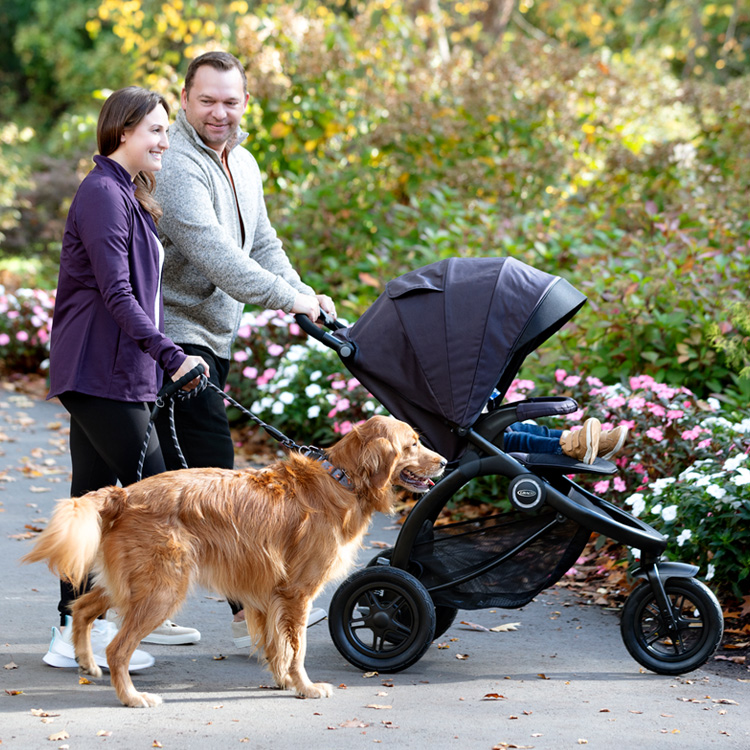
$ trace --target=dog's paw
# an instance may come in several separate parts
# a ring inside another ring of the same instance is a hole
[[[320,683],[311,683],[297,690],[297,694],[301,697],[308,698],[316,698],[331,697],[334,689],[330,683]]]
[[[125,706],[136,708],[148,708],[157,706],[163,703],[162,699],[159,695],[147,693],[146,692],[140,693],[137,692],[127,696],[122,702]]]
[[[88,675],[92,676],[96,678],[101,677],[103,673],[101,668],[92,660],[90,664],[86,665],[79,662],[79,673]]]

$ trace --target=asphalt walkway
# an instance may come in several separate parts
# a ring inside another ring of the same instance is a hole
[[[0,637],[0,743],[2,749],[99,748],[198,750],[238,747],[258,749],[297,748],[364,748],[383,743],[395,748],[532,748],[552,750],[582,746],[607,750],[620,743],[639,750],[668,747],[750,749],[750,669],[718,660],[687,676],[672,678],[648,673],[630,658],[620,638],[617,614],[586,603],[560,586],[547,591],[521,610],[461,611],[453,627],[409,670],[393,675],[368,675],[348,663],[334,647],[325,622],[308,630],[307,668],[312,679],[334,684],[332,699],[300,700],[290,693],[269,689],[270,678],[254,657],[233,648],[229,630],[230,608],[211,592],[195,590],[176,620],[201,629],[202,641],[192,646],[149,646],[157,665],[133,677],[136,687],[161,694],[166,702],[155,709],[126,709],[119,704],[106,676],[82,685],[75,669],[53,669],[41,662],[57,615],[58,583],[42,565],[20,566],[17,562],[52,511],[54,500],[67,494],[69,482],[65,411],[56,403],[48,403],[0,388],[0,568],[2,579]],[[392,543],[398,531],[392,519],[378,517],[359,559],[366,562],[383,543]],[[461,620],[488,628],[517,622],[516,630],[495,633],[460,624]],[[317,604],[325,607],[335,588],[331,587]]]

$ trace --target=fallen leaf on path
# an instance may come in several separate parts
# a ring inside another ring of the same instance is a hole
[[[112,731],[106,730],[98,730],[96,734],[97,737],[107,737],[112,736]]]
[[[456,657],[456,659],[461,660],[466,660],[470,657],[469,656],[468,654],[457,654]]]
[[[61,715],[58,713],[50,713],[42,709],[31,709],[30,712],[33,716],[42,717],[57,717]]]
[[[371,547],[378,548],[386,549],[391,547],[390,543],[379,541],[370,541],[369,543]]]
[[[739,705],[739,703],[731,699],[712,699],[712,702],[718,704],[735,705]]]
[[[392,709],[392,705],[370,704],[368,704],[364,707],[368,708],[380,710],[388,709]]]
[[[80,676],[79,679],[79,684],[83,685],[92,684],[91,681],[86,678],[87,677]]]
[[[461,621],[460,624],[465,625],[472,630],[480,631],[489,632],[489,629],[479,624],[473,623],[466,621]]]
[[[227,658],[225,655],[221,654],[218,655],[214,656],[213,655],[213,660],[223,660]]]
[[[543,673],[540,673],[536,675],[543,680],[547,680],[552,679],[548,677]]]
[[[485,694],[481,700],[497,700],[503,699],[507,698],[503,695],[496,693],[487,693],[489,694]]]
[[[5,689],[6,694],[10,696],[15,696],[23,694],[22,690]]]
[[[343,728],[365,728],[369,726],[369,723],[364,722],[355,718],[344,722],[339,725]]]
[[[367,672],[363,674],[364,679],[365,678],[371,678],[377,676],[378,676],[379,673],[375,671],[371,671],[373,672]]]
[[[522,746],[512,743],[501,742],[493,746],[492,750],[530,750],[535,747],[527,745]]]
[[[516,631],[520,627],[521,623],[507,623],[494,627],[490,628],[490,632],[507,632]]]
[[[48,492],[50,488],[45,487],[33,486],[32,486],[28,489],[33,493],[41,493]]]
[[[4,669],[9,670],[18,669],[18,665],[14,662],[12,661],[4,665]]]
[[[717,655],[713,657],[716,660],[723,660],[742,665],[746,663],[746,656],[731,656]]]
[[[70,735],[64,730],[53,734],[48,737],[48,740],[53,741],[59,741],[70,738]]]
[[[450,649],[450,645],[447,643],[443,642],[438,644],[437,643],[437,648],[440,650]]]
[[[152,744],[152,747],[158,748],[162,748],[163,747],[161,743],[159,741],[155,740],[154,740]]]

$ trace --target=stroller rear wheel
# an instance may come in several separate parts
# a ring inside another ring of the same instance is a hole
[[[386,566],[373,566],[357,571],[344,581],[334,594],[329,609],[329,628],[333,642],[341,654],[352,664],[360,669],[388,672],[397,672],[410,667],[422,657],[433,641],[435,629],[435,610],[428,592],[419,580],[406,571]]]
[[[659,674],[674,675],[692,671],[704,664],[719,646],[723,633],[723,615],[719,602],[709,588],[699,581],[691,578],[673,578],[665,581],[664,586],[678,631],[670,635],[664,618],[651,587],[647,582],[642,583],[628,599],[623,609],[621,624],[621,632],[625,645],[633,658],[645,667]]]
[[[453,624],[458,613],[457,608],[446,605],[434,604],[436,620],[435,630],[433,638],[435,639],[443,635]],[[388,548],[377,554],[367,563],[367,567],[371,567],[381,565],[390,565],[393,548]],[[421,566],[414,565],[409,571],[418,578],[421,571]]]

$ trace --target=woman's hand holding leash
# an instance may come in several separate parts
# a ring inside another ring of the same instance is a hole
[[[207,379],[210,375],[209,366],[201,356],[189,355],[178,370],[171,377],[173,381],[177,381],[183,376],[199,365],[203,367],[203,371]],[[190,381],[181,387],[184,391],[190,391],[196,388],[200,383],[200,376]]]

